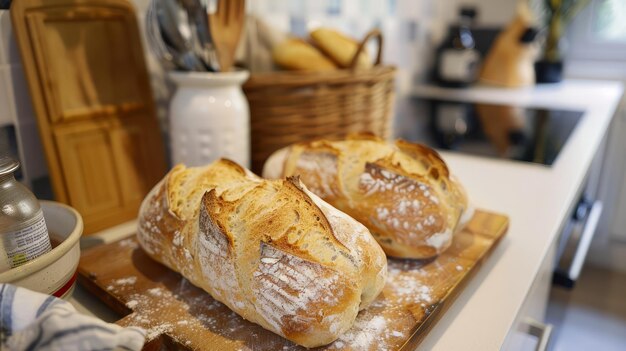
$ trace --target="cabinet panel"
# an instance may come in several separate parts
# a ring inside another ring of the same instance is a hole
[[[160,161],[155,163],[155,159],[160,160],[163,152],[159,142],[154,137],[154,133],[159,131],[150,131],[155,128],[138,117],[124,121],[124,125],[113,127],[110,132],[112,151],[115,156],[114,160],[117,172],[117,178],[121,190],[124,203],[128,205],[133,204],[139,205],[143,198],[165,173]]]
[[[123,202],[119,192],[114,161],[111,152],[111,147],[107,129],[93,125],[75,128],[64,128],[55,132],[56,139],[63,173],[64,174],[71,203],[79,212],[85,216],[108,210],[113,210]]]
[[[535,350],[538,341],[535,336],[528,335],[529,329],[527,322],[529,318],[536,321],[543,322],[545,319],[545,314],[552,284],[552,277],[555,266],[556,240],[550,247],[540,266],[539,270],[522,306],[517,315],[514,323],[506,338],[500,350],[513,351],[518,351]]]
[[[47,87],[44,94],[52,122],[119,114],[144,108],[142,92],[137,60],[128,54],[133,52],[130,41],[132,37],[129,32],[128,20],[122,11],[97,7],[89,8],[66,7],[47,9],[26,15],[29,29],[33,37],[33,45],[37,54],[35,58]]]

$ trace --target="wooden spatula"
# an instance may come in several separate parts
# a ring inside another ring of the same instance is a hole
[[[241,35],[245,18],[245,0],[218,0],[217,9],[214,14],[208,13],[210,31],[216,49],[221,71],[230,71],[234,63],[234,57]]]

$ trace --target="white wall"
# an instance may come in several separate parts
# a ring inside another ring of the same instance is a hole
[[[468,5],[475,6],[479,12],[479,25],[498,26],[506,24],[513,18],[518,0],[438,0],[440,1],[435,1],[442,10],[440,15],[443,20],[448,21],[455,19],[457,12],[453,10],[463,5]]]

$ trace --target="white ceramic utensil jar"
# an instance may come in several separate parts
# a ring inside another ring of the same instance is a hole
[[[250,127],[249,106],[241,87],[249,76],[249,71],[239,71],[215,73],[207,72],[170,72],[169,77],[177,84],[177,89],[170,104],[169,116],[170,142],[173,164],[183,163],[187,166],[201,166],[223,157],[230,159],[245,167],[250,167]]]

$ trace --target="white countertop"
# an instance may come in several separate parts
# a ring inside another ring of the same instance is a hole
[[[549,85],[528,89],[502,89],[483,87],[454,90],[425,86],[417,87],[414,94],[424,97],[455,98],[460,100],[585,110],[585,114],[552,167],[447,153],[442,153],[452,172],[460,178],[477,207],[503,213],[510,217],[510,228],[505,238],[478,271],[442,318],[438,321],[418,348],[426,350],[499,350],[522,305],[547,251],[560,232],[565,219],[577,197],[591,162],[604,136],[622,94],[622,84],[613,82],[567,81],[557,85]],[[80,289],[71,301],[82,311],[100,316],[106,320],[100,303]],[[106,241],[132,231],[133,223],[100,235]]]
[[[501,89],[479,86],[464,90],[422,86],[415,89],[415,96],[436,98],[454,98],[459,100],[569,109],[580,109],[586,112],[553,165],[549,167],[535,164],[484,158],[441,152],[452,172],[460,178],[476,207],[504,213],[510,217],[510,228],[504,239],[421,344],[419,350],[499,350],[507,336],[536,276],[543,259],[560,232],[565,219],[576,201],[593,158],[606,132],[623,92],[622,83],[593,81],[567,81],[560,84],[539,86],[527,89]]]

